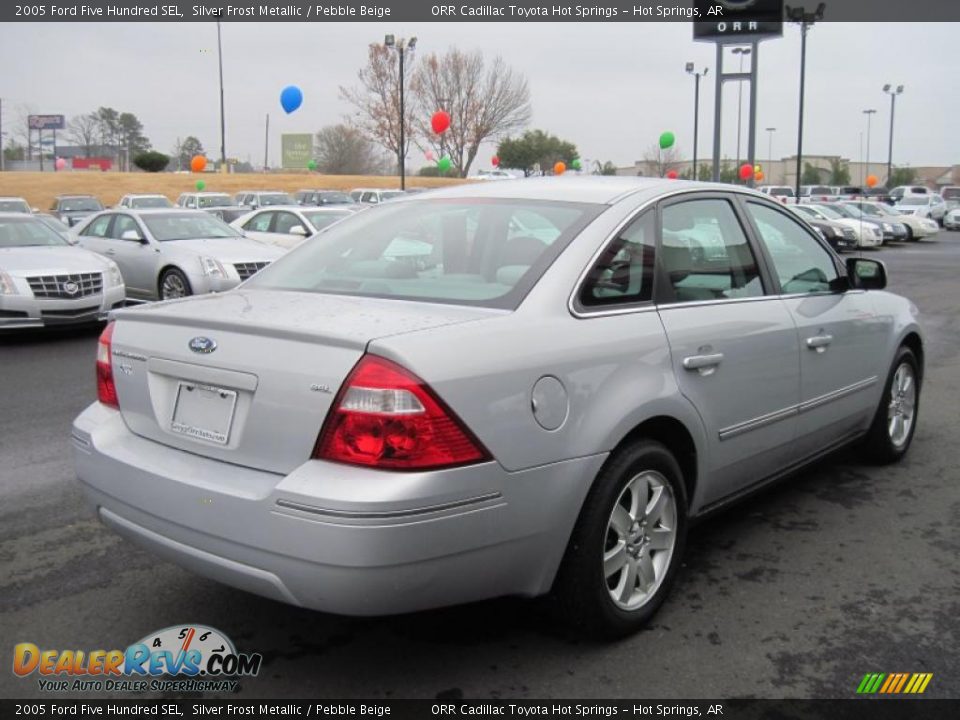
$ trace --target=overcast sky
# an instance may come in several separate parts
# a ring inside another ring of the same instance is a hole
[[[454,47],[500,56],[527,76],[532,93],[533,125],[575,142],[582,156],[627,165],[640,158],[663,130],[673,130],[685,158],[692,152],[693,80],[683,72],[686,60],[711,69],[701,88],[700,157],[709,156],[712,143],[715,51],[713,44],[693,42],[690,23],[459,23],[223,23],[223,41],[228,155],[261,165],[264,151],[264,116],[270,113],[270,162],[278,164],[280,132],[310,132],[341,120],[351,109],[339,97],[338,86],[353,84],[370,41],[381,41],[385,32],[418,36],[418,54]],[[220,155],[215,23],[6,24],[0,27],[0,88],[5,132],[16,119],[18,106],[29,106],[36,112],[75,115],[107,106],[137,114],[155,148],[169,153],[177,137],[197,135],[211,156]],[[885,83],[907,85],[897,104],[894,163],[917,165],[946,165],[960,162],[958,24],[822,23],[809,30],[804,154],[838,154],[857,161],[867,137],[864,109],[872,108],[871,161],[886,162],[890,99],[880,90]],[[759,57],[758,156],[767,157],[767,127],[774,127],[773,154],[776,158],[796,153],[800,42],[798,27],[787,25],[783,37],[761,43]],[[732,158],[736,151],[736,84],[726,85],[723,151]],[[290,83],[303,88],[304,106],[289,116],[279,106],[279,91]],[[488,167],[492,146],[481,153],[479,168]],[[743,134],[746,138],[747,93],[744,87]],[[417,152],[410,160],[415,168],[423,158]]]

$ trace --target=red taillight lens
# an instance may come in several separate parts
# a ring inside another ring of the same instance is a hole
[[[98,342],[96,368],[98,401],[106,405],[119,409],[116,389],[112,371],[111,346],[114,323],[110,322],[101,334]]]
[[[417,470],[456,466],[489,460],[489,453],[433,391],[420,379],[399,365],[376,355],[365,355],[352,370],[334,401],[320,434],[312,458],[396,470]]]

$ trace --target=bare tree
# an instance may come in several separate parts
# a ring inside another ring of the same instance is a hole
[[[360,129],[343,123],[322,128],[316,135],[315,151],[318,171],[325,174],[346,175],[360,175],[373,174],[378,168],[379,162],[373,145]]]
[[[386,148],[397,160],[398,169],[408,153],[412,140],[410,103],[406,102],[404,124],[405,134],[404,147],[400,148],[401,122],[400,115],[399,64],[397,54],[384,45],[375,43],[369,45],[367,65],[358,72],[359,85],[351,88],[340,87],[340,95],[355,108],[356,125],[369,140]],[[408,51],[404,71],[405,76],[409,76],[412,57]]]
[[[431,148],[439,157],[446,153],[461,177],[466,177],[483,141],[501,137],[521,128],[529,122],[531,114],[529,89],[525,77],[513,70],[498,56],[488,66],[479,50],[468,54],[453,48],[443,55],[430,54],[419,63],[411,83],[416,105],[413,123],[421,149]],[[431,126],[432,115],[441,108],[451,115],[451,127],[441,135],[434,133]]]
[[[681,163],[681,156],[679,148],[676,144],[665,150],[660,148],[658,143],[649,146],[643,157],[644,163],[648,172],[651,176],[664,177],[671,170],[678,169]]]
[[[85,157],[93,157],[100,132],[100,126],[99,121],[95,114],[89,113],[73,117],[67,125],[66,132],[66,138],[75,145],[82,147]]]

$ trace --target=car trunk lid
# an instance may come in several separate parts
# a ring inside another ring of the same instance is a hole
[[[130,430],[143,437],[200,455],[272,472],[289,473],[309,458],[323,422],[340,385],[373,339],[487,318],[505,311],[404,301],[273,291],[240,290],[119,311],[113,336],[112,362],[121,413]]]

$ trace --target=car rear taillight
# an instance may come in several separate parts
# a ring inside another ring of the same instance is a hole
[[[98,400],[105,405],[119,409],[117,393],[112,370],[111,347],[114,322],[110,322],[101,334],[98,342],[96,366],[97,388]]]
[[[351,372],[334,401],[316,443],[312,458],[393,470],[421,470],[455,466],[490,460],[490,454],[443,402],[423,381],[396,363],[375,355],[364,355]]]

